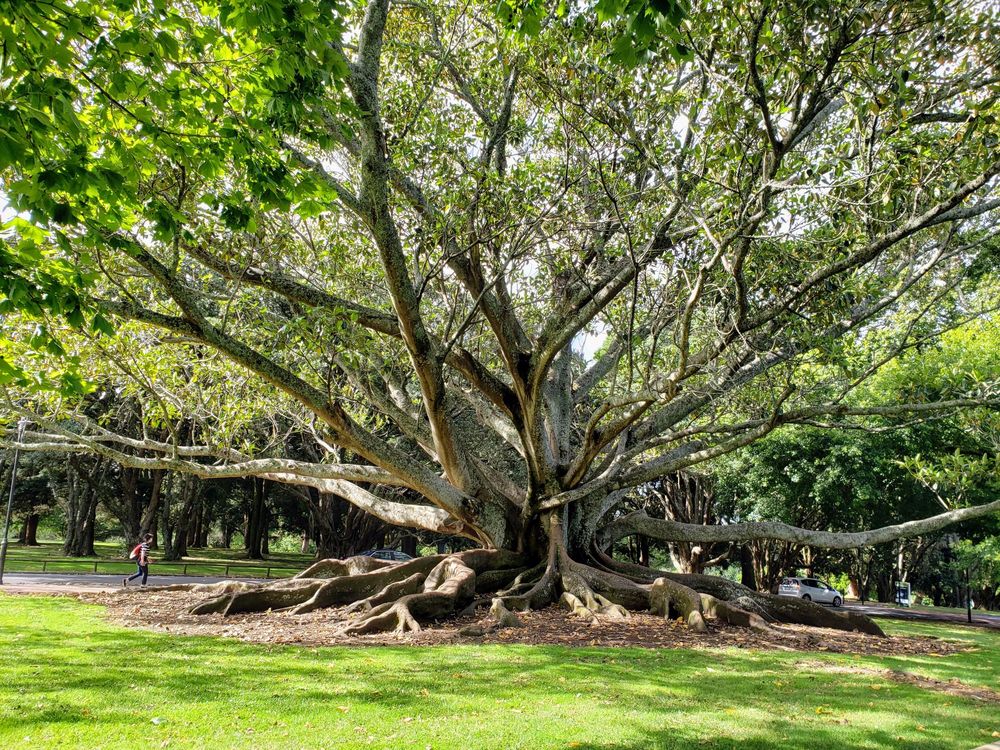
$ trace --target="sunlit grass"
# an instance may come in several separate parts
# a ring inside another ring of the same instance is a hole
[[[886,623],[891,632],[929,634],[963,639],[979,651],[945,657],[864,657],[741,650],[663,650],[506,646],[331,648],[270,647],[217,638],[186,637],[119,628],[101,620],[100,608],[64,598],[0,596],[0,747],[173,748],[427,748],[714,748],[969,748],[991,741],[991,732],[1000,731],[1000,707],[890,681],[878,675],[830,672],[826,664],[909,670],[941,679],[956,677],[972,685],[996,687],[1000,676],[1000,636],[992,632],[917,623]]]

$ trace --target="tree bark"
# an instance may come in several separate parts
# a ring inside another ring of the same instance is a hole
[[[40,514],[35,512],[30,512],[26,517],[19,536],[19,543],[26,546],[38,546],[37,535],[37,531],[40,519]]]
[[[66,532],[63,548],[63,554],[72,557],[94,556],[94,526],[100,489],[106,477],[109,463],[101,457],[88,461],[80,456],[70,456],[67,467]]]
[[[263,545],[263,538],[266,533],[266,506],[270,485],[267,480],[254,478],[252,482],[253,492],[250,504],[247,511],[244,537],[246,554],[249,559],[263,559],[264,554]]]

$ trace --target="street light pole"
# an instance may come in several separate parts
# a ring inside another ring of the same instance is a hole
[[[967,619],[969,623],[973,623],[972,614],[971,589],[970,584],[970,580],[969,567],[966,565],[965,571],[966,599]]]
[[[0,543],[0,585],[3,585],[3,575],[8,544],[9,530],[12,512],[12,505],[15,492],[16,480],[16,475],[19,453],[19,445],[23,439],[24,432],[27,425],[27,419],[22,417],[18,422],[16,443],[12,461],[11,480],[6,510],[2,540]]]

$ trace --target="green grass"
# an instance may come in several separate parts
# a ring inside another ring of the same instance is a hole
[[[210,637],[187,637],[125,629],[103,622],[99,608],[67,598],[0,596],[0,747],[131,748],[569,748],[628,750],[659,748],[968,748],[991,741],[991,732],[1000,731],[1000,708],[872,676],[827,672],[823,664],[901,668],[941,679],[958,677],[972,685],[997,687],[1000,676],[1000,634],[983,630],[913,623],[886,623],[892,632],[932,634],[963,639],[979,650],[949,657],[877,658],[744,650],[663,650],[504,646],[329,648],[269,647]]]
[[[157,575],[185,574],[190,575],[223,575],[228,564],[230,575],[265,577],[270,566],[270,577],[289,576],[311,564],[313,556],[300,554],[271,554],[266,561],[241,560],[242,551],[234,549],[194,549],[181,562],[159,562],[156,551],[151,552],[154,563],[150,573]],[[77,558],[63,558],[61,542],[43,541],[36,547],[10,545],[5,568],[10,572],[42,572],[44,563],[45,572],[62,573],[94,573],[96,562],[98,574],[122,574],[134,571],[134,563],[126,559],[127,555],[120,544],[100,542],[95,543],[96,556]]]

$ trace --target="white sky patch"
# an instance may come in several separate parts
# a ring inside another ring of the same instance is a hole
[[[573,340],[571,346],[572,350],[581,356],[588,365],[595,361],[597,352],[604,344],[607,338],[607,333],[601,325],[601,329],[596,331],[581,331]]]
[[[679,139],[683,139],[687,132],[690,122],[690,121],[686,114],[680,113],[674,119],[672,125],[672,129]]]

